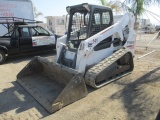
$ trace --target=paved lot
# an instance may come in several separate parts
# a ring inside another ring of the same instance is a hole
[[[141,38],[141,40],[137,40],[136,57],[134,58],[135,66],[133,73],[119,80],[97,90],[92,90],[87,97],[76,102],[68,106],[53,114],[50,114],[16,82],[16,76],[19,71],[32,59],[34,55],[30,55],[24,56],[19,57],[9,58],[6,64],[0,66],[0,120],[7,119],[22,119],[20,120],[29,119],[34,119],[61,120],[77,120],[81,119],[90,120],[96,120],[98,119],[107,120],[153,120],[158,112],[160,108],[160,62],[159,63],[160,57],[159,51],[160,45],[160,39],[153,42],[149,49],[145,51],[145,46],[148,42],[154,35],[146,35]],[[36,54],[47,58],[51,60],[55,59],[55,52],[50,52],[48,53]],[[136,58],[151,51],[156,49],[157,51],[139,60]]]

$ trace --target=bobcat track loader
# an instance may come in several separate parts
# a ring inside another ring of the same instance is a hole
[[[88,93],[86,85],[92,86],[94,88],[99,88],[115,80],[132,72],[134,66],[133,61],[135,41],[135,36],[134,25],[135,19],[133,13],[127,13],[117,22],[113,24],[113,16],[112,9],[108,7],[101,6],[84,3],[79,5],[71,6],[66,8],[69,15],[69,22],[67,35],[62,37],[57,40],[56,48],[57,54],[57,61],[49,62],[48,60],[41,57],[36,57],[29,62],[27,66],[17,75],[17,80],[19,84],[23,87],[43,106],[51,113],[55,112],[63,107],[76,101],[86,96]]]

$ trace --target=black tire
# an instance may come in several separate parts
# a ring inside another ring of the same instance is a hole
[[[0,51],[0,65],[4,63],[6,60],[5,52],[1,50]]]

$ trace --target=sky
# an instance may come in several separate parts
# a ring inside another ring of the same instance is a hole
[[[67,6],[77,5],[78,4],[84,3],[99,4],[100,6],[100,2],[97,0],[59,0],[61,1],[57,0],[40,0],[42,1],[36,0],[32,0],[34,5],[36,6],[37,10],[38,11],[43,13],[43,17],[38,17],[38,20],[43,20],[45,22],[46,22],[45,19],[43,19],[44,17],[49,16],[60,16],[65,15],[67,14],[66,9]]]
[[[43,17],[50,16],[60,16],[65,15],[67,14],[66,9],[67,6],[70,6],[79,4],[84,3],[88,3],[93,4],[100,5],[100,2],[97,0],[60,0],[62,1],[56,0],[32,0],[34,5],[36,6],[37,10],[38,11],[43,13],[43,16],[38,17],[38,21],[39,20],[46,22],[46,19]],[[148,19],[149,18],[153,24],[159,24],[160,26],[160,17],[158,19],[159,19],[159,20],[158,22],[155,18],[148,14],[146,15],[145,13],[145,15],[141,17],[144,18]],[[146,9],[153,12],[154,13],[158,14],[160,16],[160,6],[159,7],[157,6],[152,6],[148,8],[146,8]],[[120,0],[122,1],[124,0]]]

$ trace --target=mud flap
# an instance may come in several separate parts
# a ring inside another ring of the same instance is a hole
[[[51,113],[61,109],[61,108],[78,100],[86,96],[88,93],[85,83],[82,73],[80,73],[77,71],[73,69],[66,67],[54,62],[50,62],[46,59],[40,57],[36,57],[31,60],[31,62],[24,68],[23,68],[17,76],[17,82],[31,94],[37,101]]]

